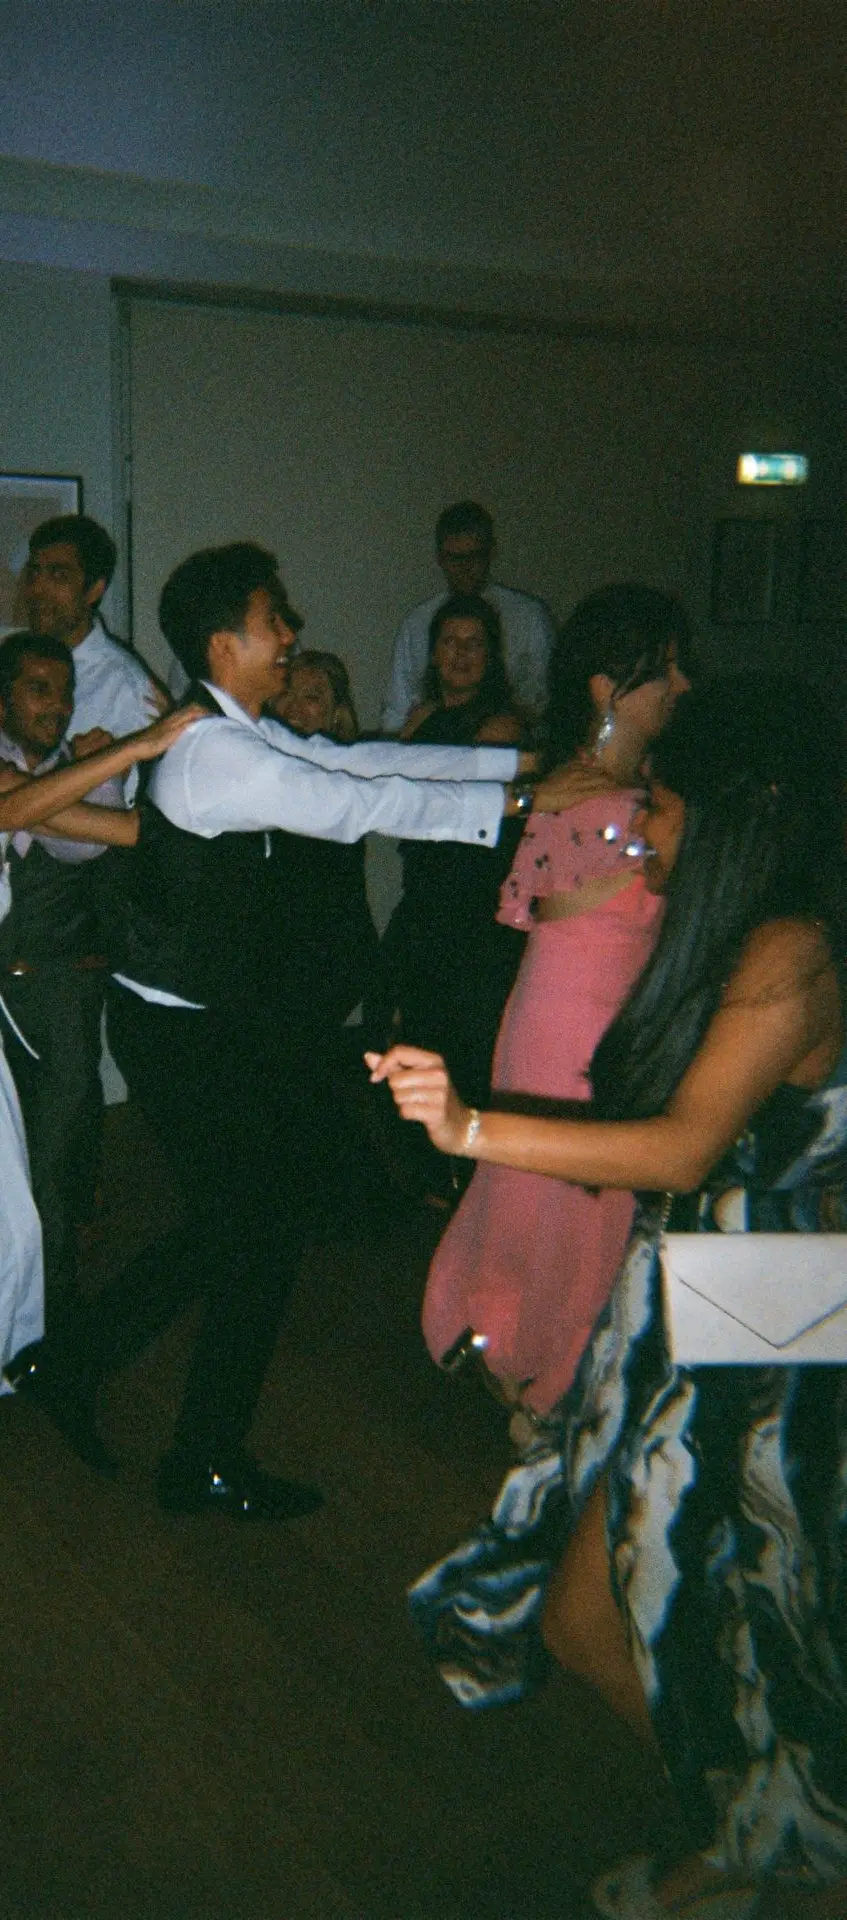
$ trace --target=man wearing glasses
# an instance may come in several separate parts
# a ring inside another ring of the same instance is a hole
[[[535,718],[543,712],[547,697],[547,668],[555,634],[551,613],[542,600],[488,580],[496,543],[491,515],[474,501],[462,501],[446,508],[439,517],[435,531],[436,557],[446,583],[445,591],[414,607],[402,622],[395,639],[389,681],[382,713],[383,733],[398,734],[411,708],[421,698],[421,685],[428,661],[430,622],[443,599],[450,594],[483,594],[500,613],[508,676],[516,700]]]

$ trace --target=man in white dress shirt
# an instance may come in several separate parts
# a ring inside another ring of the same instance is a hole
[[[531,716],[538,717],[546,707],[548,666],[556,631],[550,611],[541,599],[489,581],[495,546],[493,522],[487,511],[475,502],[463,501],[444,509],[436,525],[435,541],[437,561],[446,581],[445,591],[416,606],[404,619],[395,638],[389,680],[382,713],[382,730],[389,735],[398,734],[411,708],[421,698],[421,687],[429,657],[430,624],[442,601],[450,594],[483,594],[500,613],[508,677],[515,697]]]
[[[126,646],[109,636],[99,615],[99,605],[112,578],[118,554],[109,533],[87,515],[67,515],[43,522],[32,534],[22,583],[28,630],[37,637],[62,640],[74,652],[75,698],[69,738],[98,730],[119,738],[143,728],[168,708],[169,701],[141,660]]]
[[[145,727],[170,708],[170,697],[131,648],[108,634],[98,610],[114,573],[118,551],[109,532],[88,515],[63,515],[42,522],[32,533],[22,583],[28,630],[37,637],[61,641],[72,650],[74,670],[74,706],[66,734],[73,752],[103,747]],[[120,867],[111,859],[99,859],[96,884],[104,929],[121,918]],[[132,802],[138,785],[138,770],[134,765],[123,781],[125,800]],[[103,1056],[108,1098],[115,1098],[114,1067],[106,1049]],[[97,846],[93,854],[103,856],[107,850]]]
[[[432,749],[378,741],[342,747],[319,737],[303,739],[262,713],[285,684],[287,655],[301,622],[289,605],[274,556],[249,543],[191,555],[166,582],[160,605],[161,626],[191,684],[189,696],[208,710],[155,767],[141,807],[141,832],[133,860],[128,931],[108,1017],[117,1062],[159,1136],[187,1201],[189,1229],[182,1242],[97,1299],[98,1364],[108,1373],[199,1291],[206,1304],[171,1448],[158,1469],[158,1500],[170,1512],[215,1511],[239,1518],[284,1519],[311,1511],[320,1502],[313,1490],[265,1473],[244,1448],[302,1244],[314,1186],[313,1138],[321,1116],[308,1072],[291,1073],[278,901],[286,880],[284,830],[345,842],[371,830],[434,839],[495,840],[504,809],[523,810],[522,798],[506,800],[502,786],[518,769],[514,748]]]

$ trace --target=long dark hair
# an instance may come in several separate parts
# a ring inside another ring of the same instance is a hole
[[[689,672],[691,637],[689,621],[681,604],[672,596],[636,583],[609,585],[590,594],[577,605],[559,633],[551,661],[544,755],[545,770],[567,762],[588,739],[595,716],[590,687],[591,678],[598,673],[610,677],[619,696],[665,674],[672,648],[683,671]]]
[[[446,598],[436,610],[429,627],[429,659],[422,686],[423,699],[441,706],[442,696],[434,655],[436,644],[445,624],[452,619],[472,619],[482,627],[486,644],[486,667],[481,683],[468,705],[481,720],[515,707],[507,675],[504,657],[501,621],[497,609],[480,594],[454,594]]]
[[[794,916],[820,922],[827,933],[835,965],[842,974],[847,950],[843,753],[826,709],[807,686],[785,674],[748,674],[726,677],[680,700],[667,729],[652,749],[652,778],[685,800],[685,819],[679,850],[667,884],[664,921],[653,957],[593,1055],[591,1070],[596,1114],[607,1119],[647,1118],[662,1112],[697,1051],[750,933],[771,918]]]

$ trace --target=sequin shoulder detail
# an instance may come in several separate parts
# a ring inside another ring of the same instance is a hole
[[[610,794],[595,796],[559,813],[531,813],[510,872],[501,890],[498,920],[526,930],[533,925],[533,901],[552,893],[577,891],[593,880],[613,877],[625,866],[634,873],[641,871],[640,857],[632,851],[632,821],[641,797],[636,789],[620,789]]]

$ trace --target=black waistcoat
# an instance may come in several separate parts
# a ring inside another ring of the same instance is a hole
[[[128,889],[126,934],[117,971],[140,983],[238,1018],[266,996],[270,958],[268,951],[268,835],[261,831],[223,833],[210,840],[176,827],[141,793],[139,842],[132,857]],[[213,712],[222,711],[204,686],[189,688],[185,703],[200,703]]]
[[[35,966],[62,959],[72,960],[93,953],[100,943],[96,914],[97,899],[95,870],[100,863],[97,859],[76,864],[57,860],[34,839],[25,855],[20,857],[11,845],[7,856],[13,904],[9,913],[0,923],[0,969],[5,970],[19,960]]]

